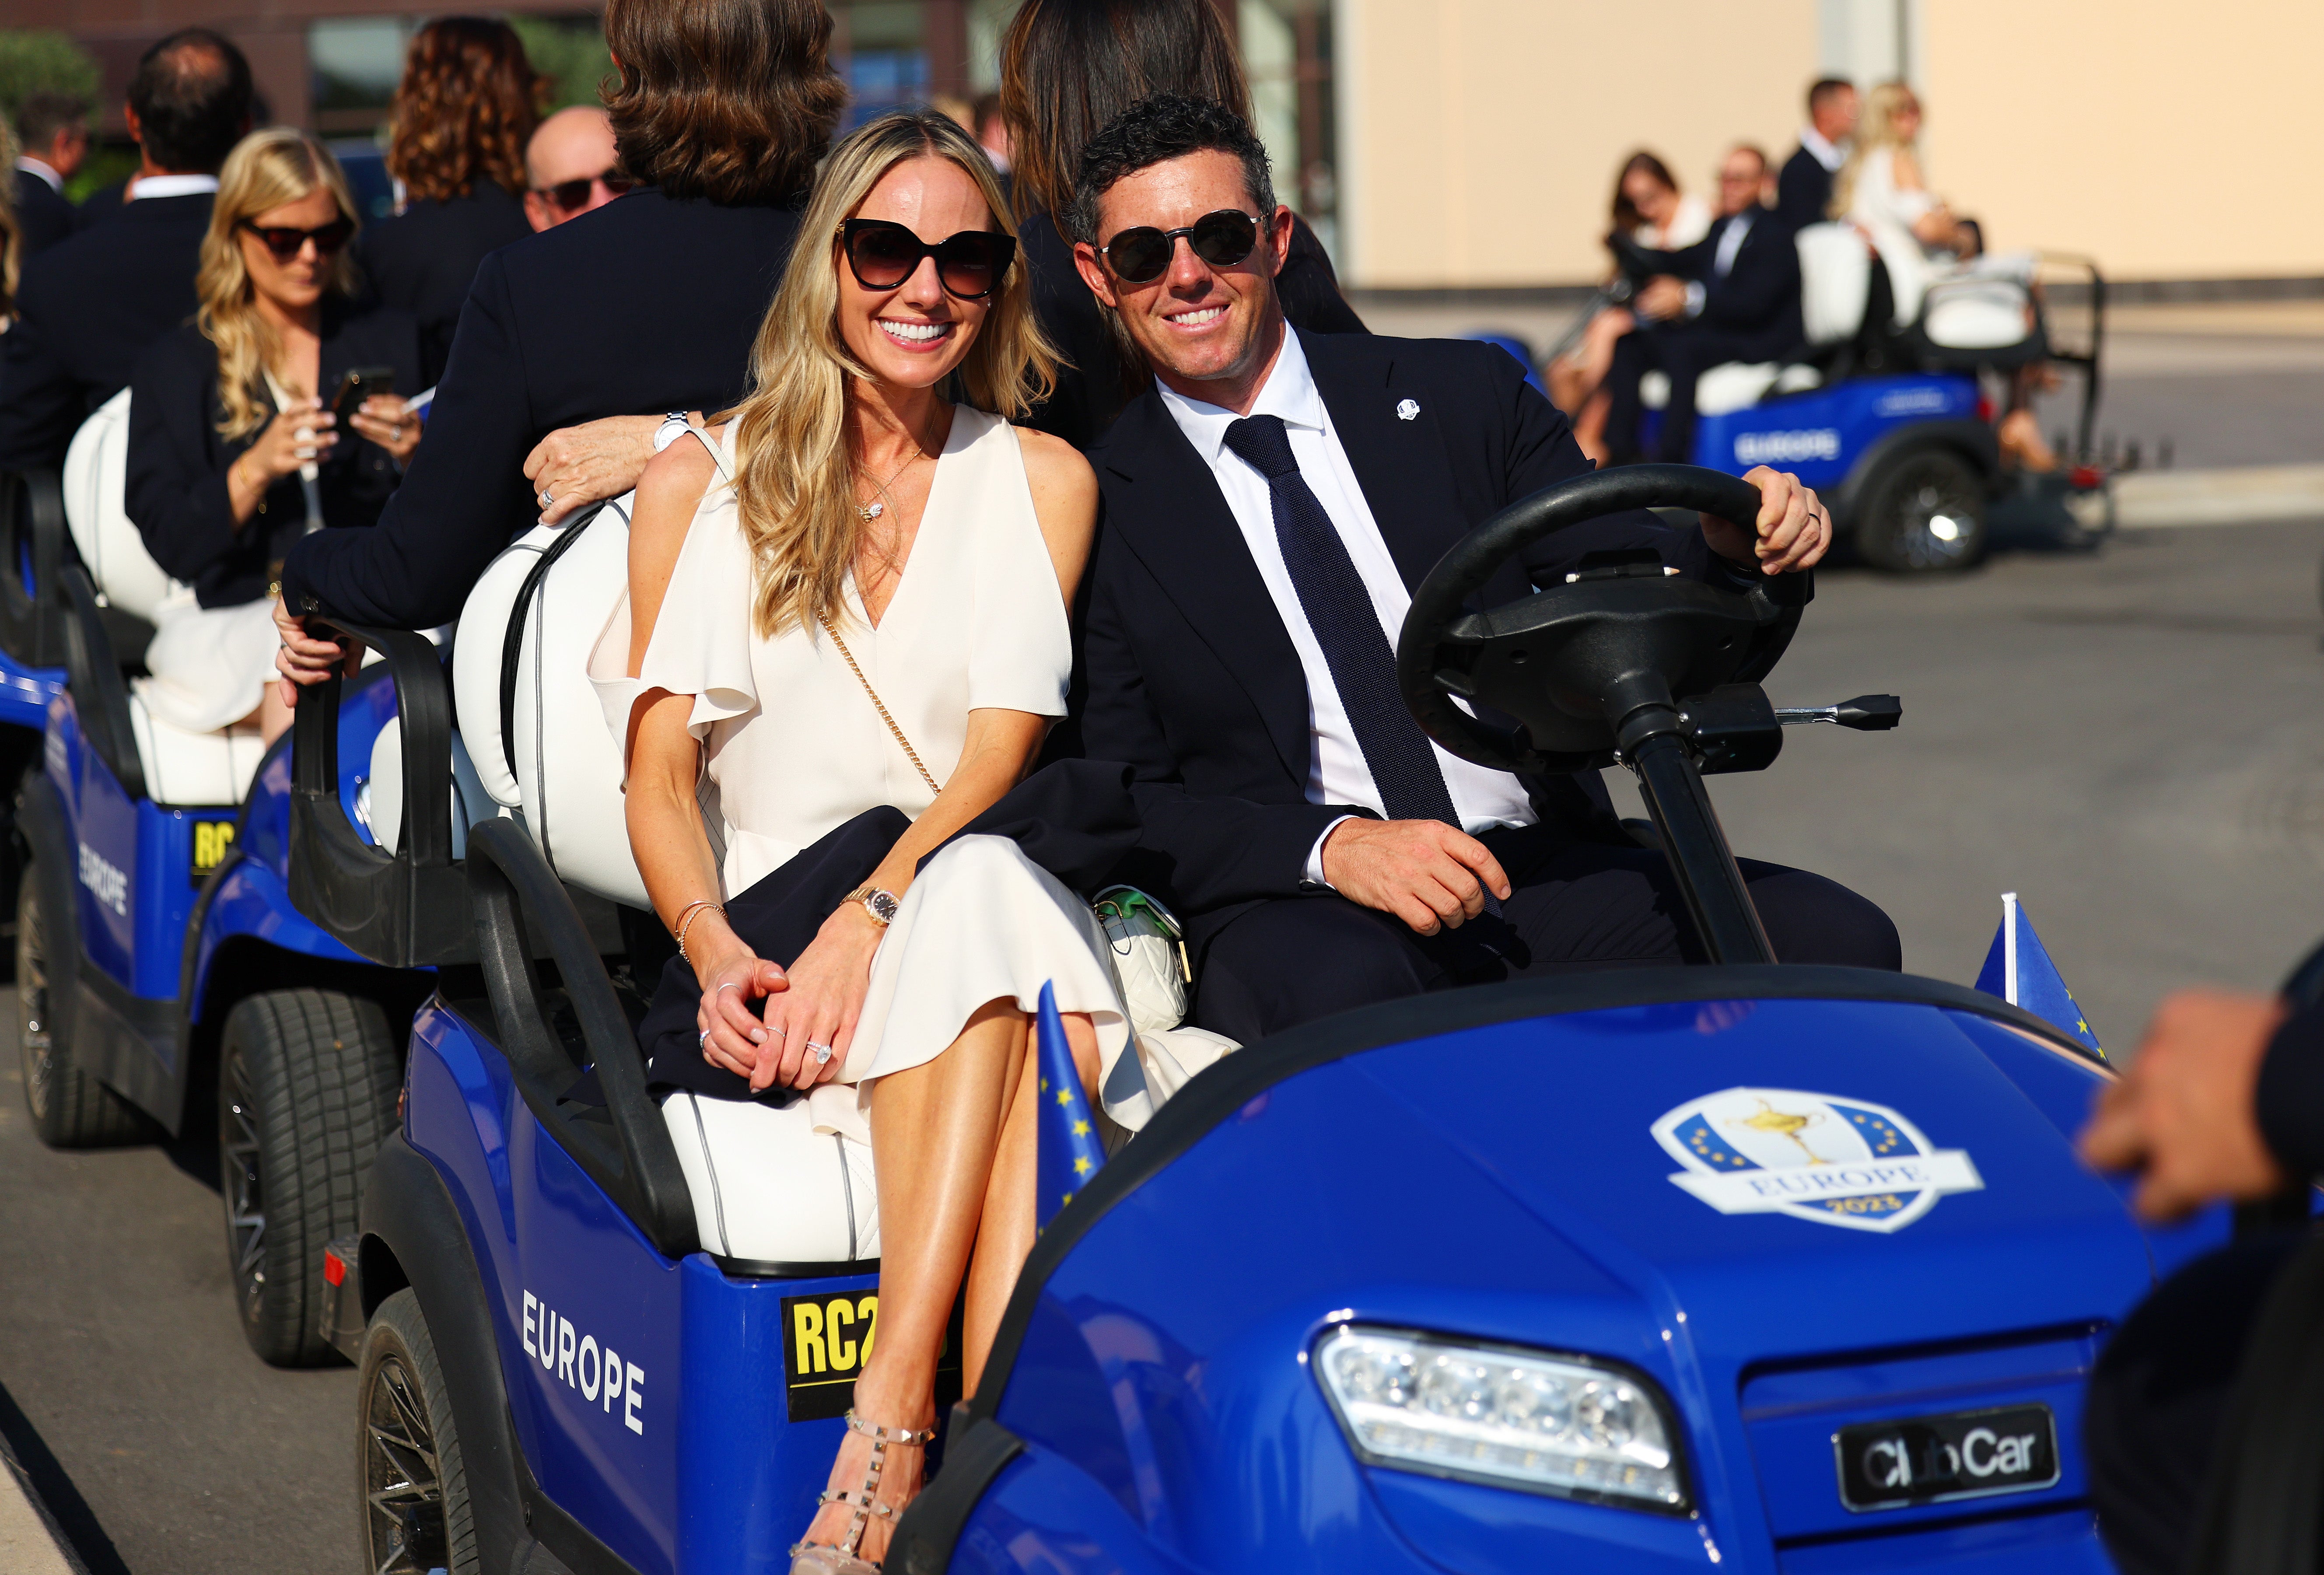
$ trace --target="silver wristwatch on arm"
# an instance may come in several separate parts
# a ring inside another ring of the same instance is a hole
[[[668,412],[656,430],[652,442],[653,451],[658,454],[665,449],[690,427],[687,412],[681,410]]]

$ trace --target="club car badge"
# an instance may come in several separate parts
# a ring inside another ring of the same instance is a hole
[[[1812,1222],[1885,1233],[1900,1230],[1926,1214],[1943,1193],[1981,1190],[1982,1180],[1966,1150],[1936,1148],[1905,1117],[1886,1106],[1795,1090],[1738,1087],[1701,1097],[1666,1112],[1650,1128],[1659,1145],[1685,1168],[1668,1180],[1723,1214],[1778,1212]]]

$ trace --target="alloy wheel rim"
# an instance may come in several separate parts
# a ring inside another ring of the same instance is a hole
[[[379,1575],[422,1575],[448,1566],[448,1540],[436,1442],[412,1372],[400,1354],[389,1353],[374,1368],[364,1405],[365,1446],[364,1483],[368,1564]]]
[[[221,1188],[226,1208],[229,1247],[244,1317],[255,1321],[265,1292],[266,1222],[256,1110],[245,1060],[237,1052],[227,1055],[219,1104]]]
[[[1907,469],[1897,490],[1898,503],[1892,528],[1902,558],[1914,569],[1952,566],[1964,562],[1975,548],[1981,531],[1978,521],[1978,502],[1963,484],[1959,474],[1951,466],[1924,462]],[[1940,520],[1952,523],[1951,536],[1940,533]]]
[[[19,1036],[28,1104],[36,1119],[45,1118],[56,1080],[55,1045],[50,1016],[42,927],[37,903],[28,893],[20,915],[20,941],[17,968],[17,999],[19,1012]]]

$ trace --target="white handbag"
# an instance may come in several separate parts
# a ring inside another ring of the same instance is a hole
[[[1178,1027],[1186,1014],[1186,989],[1192,979],[1178,922],[1160,902],[1137,888],[1118,884],[1100,891],[1093,902],[1093,912],[1108,939],[1123,997],[1134,1029],[1140,1034],[1157,1034]]]

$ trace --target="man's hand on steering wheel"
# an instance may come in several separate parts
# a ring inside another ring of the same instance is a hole
[[[1715,553],[1738,564],[1756,564],[1764,574],[1796,572],[1812,567],[1828,553],[1833,537],[1828,510],[1813,491],[1802,485],[1795,475],[1760,465],[1747,473],[1742,479],[1758,488],[1762,499],[1754,537],[1729,521],[1706,512],[1700,517],[1706,542]]]

